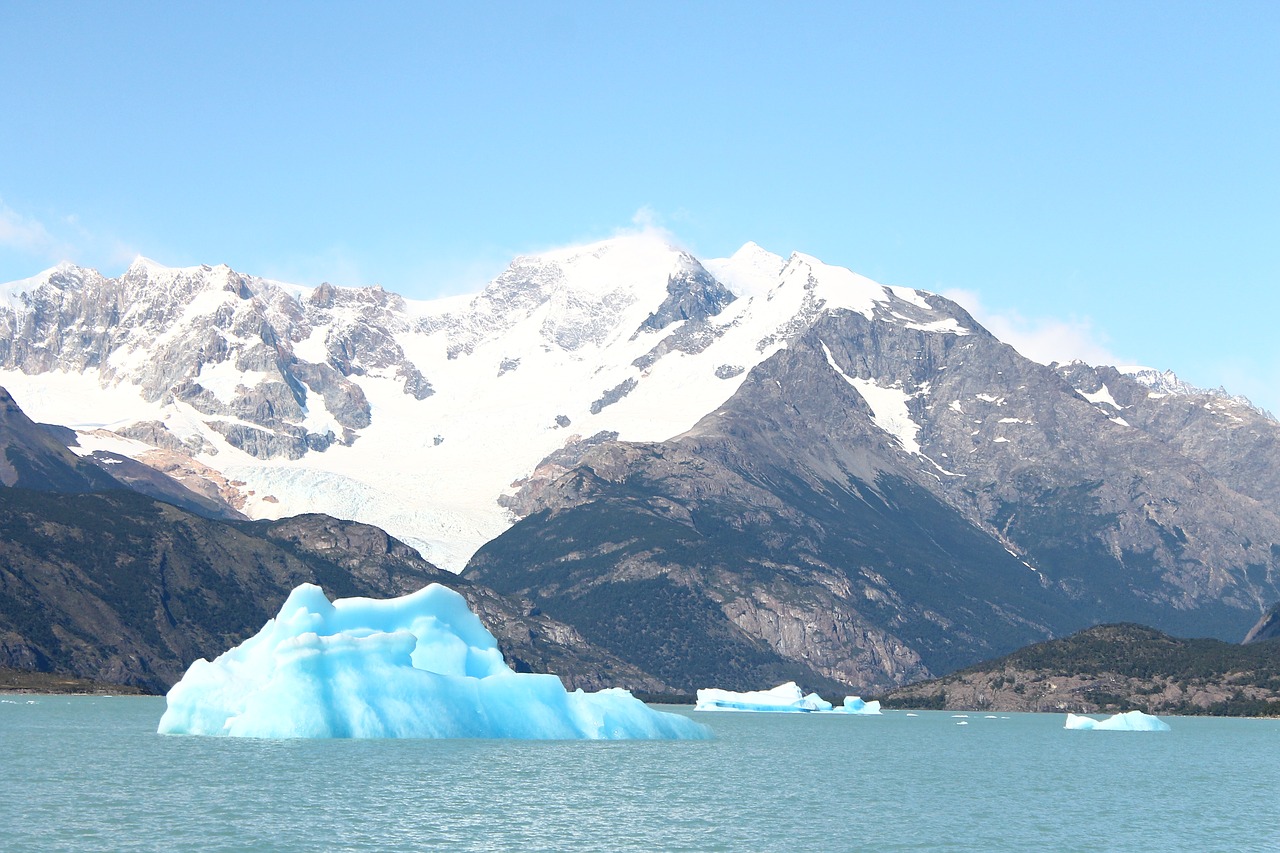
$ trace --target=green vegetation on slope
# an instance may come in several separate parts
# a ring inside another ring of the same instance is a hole
[[[1214,639],[1180,639],[1144,626],[1126,623],[1093,627],[1062,639],[1035,644],[993,660],[964,669],[949,676],[901,688],[881,697],[888,707],[963,710],[1037,710],[1086,712],[1114,712],[1138,709],[1149,713],[1248,716],[1280,716],[1280,638],[1241,646]]]

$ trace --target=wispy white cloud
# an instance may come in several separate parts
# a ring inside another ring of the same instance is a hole
[[[629,224],[617,227],[597,229],[577,236],[562,243],[524,248],[518,251],[512,251],[508,256],[523,255],[533,255],[563,252],[596,244],[604,240],[626,237],[642,236],[687,250],[687,245],[671,230],[665,225],[665,216],[647,203],[638,208],[631,217]]]
[[[623,236],[640,234],[654,237],[672,245],[684,247],[678,236],[666,225],[666,217],[652,206],[646,204],[637,209],[631,219],[631,226],[617,229],[614,236]],[[683,213],[677,213],[677,219]]]
[[[1094,365],[1113,365],[1126,362],[1115,355],[1104,332],[1094,326],[1093,322],[1088,316],[1066,318],[1028,317],[1015,310],[992,310],[987,308],[978,293],[966,290],[953,289],[943,291],[942,295],[960,304],[979,322],[997,337],[1015,348],[1023,355],[1039,363],[1066,362],[1078,359]]]
[[[79,217],[73,213],[62,218],[62,222],[65,227],[58,230],[67,235],[63,243],[65,250],[63,259],[75,259],[73,255],[80,255],[78,262],[96,266],[104,266],[114,268],[126,266],[142,253],[134,246],[112,234],[100,233],[83,225]]]
[[[642,205],[633,215],[631,219],[632,226],[641,230],[648,230],[663,227],[661,214],[650,205]]]
[[[1044,364],[1078,359],[1093,365],[1130,365],[1147,363],[1114,352],[1106,334],[1096,327],[1090,317],[1052,318],[1028,317],[1015,310],[990,310],[975,291],[953,289],[940,292],[959,304],[992,333],[1027,357]],[[1157,369],[1173,368],[1182,379],[1198,385],[1225,388],[1229,393],[1243,395],[1274,414],[1280,413],[1280,357],[1223,356],[1192,365],[1150,364]]]
[[[113,235],[88,227],[74,214],[42,219],[14,209],[0,199],[0,248],[5,254],[8,264],[20,275],[34,274],[42,267],[65,261],[97,268],[107,273],[123,267],[139,254],[136,249]]]
[[[39,257],[43,260],[63,261],[69,248],[63,241],[55,237],[45,225],[38,220],[15,211],[0,200],[0,247]]]

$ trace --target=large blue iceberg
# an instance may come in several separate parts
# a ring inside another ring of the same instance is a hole
[[[305,583],[292,591],[277,615],[254,636],[212,661],[197,660],[167,695],[167,709],[159,722],[159,733],[282,738],[532,738],[547,739],[710,738],[710,730],[684,716],[655,711],[622,689],[568,693],[554,674],[517,674],[505,664],[496,642],[458,593],[435,583],[401,598],[382,600],[351,598],[330,602],[318,586]]]
[[[1137,710],[1116,714],[1104,720],[1096,720],[1090,717],[1068,713],[1064,728],[1075,730],[1136,731],[1171,731],[1170,726],[1158,718]]]
[[[695,711],[746,711],[761,712],[842,713],[868,715],[877,715],[881,713],[879,701],[866,702],[856,696],[847,696],[840,708],[834,710],[831,703],[815,693],[805,694],[795,682],[788,682],[768,690],[737,692],[715,688],[698,689]]]

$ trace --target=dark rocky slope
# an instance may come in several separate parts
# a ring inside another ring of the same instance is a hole
[[[1280,638],[1280,603],[1277,603],[1265,613],[1246,635],[1243,641],[1245,644]]]
[[[1037,600],[1039,579],[1003,548],[917,484],[893,460],[894,452],[864,416],[865,405],[850,386],[812,362],[820,353],[786,352],[759,368],[733,403],[678,441],[655,445],[608,444],[588,454],[582,465],[543,492],[545,508],[482,549],[465,574],[506,592],[528,595],[550,614],[576,625],[590,640],[688,690],[710,685],[743,689],[794,679],[821,689],[901,683],[961,665],[967,652],[1017,647],[1052,630],[1060,617]],[[796,377],[806,377],[797,395]]]
[[[213,657],[257,631],[275,613],[291,589],[303,582],[319,583],[330,597],[403,595],[435,581],[458,589],[497,638],[509,664],[520,670],[561,673],[568,686],[592,689],[617,685],[663,694],[669,686],[584,641],[574,629],[540,614],[528,600],[507,597],[441,570],[378,528],[313,514],[271,522],[233,521],[238,513],[142,464],[108,455],[80,458],[66,447],[75,434],[31,422],[4,390],[0,388],[0,484],[0,566],[0,668],[72,676],[155,691],[166,691],[196,658]]]
[[[680,687],[758,688],[788,677],[820,689],[832,682],[864,690],[880,689],[956,669],[1033,642],[1110,621],[1142,622],[1174,633],[1238,639],[1280,593],[1280,515],[1208,468],[1211,460],[1155,429],[1138,429],[1085,397],[1055,369],[1031,362],[981,329],[959,307],[930,296],[936,310],[949,309],[969,335],[882,323],[854,311],[821,315],[787,347],[754,369],[734,397],[684,435],[657,444],[603,442],[558,480],[533,482],[510,503],[530,515],[477,553],[464,575],[532,599],[548,613],[577,625],[589,639]],[[895,426],[887,399],[905,408]],[[1258,426],[1280,435],[1274,420]]]
[[[322,516],[307,516],[275,522],[231,523],[207,519],[127,491],[65,495],[13,488],[0,490],[0,667],[65,674],[164,692],[196,658],[216,656],[257,631],[276,612],[290,590],[303,581],[320,584],[330,597],[365,596],[383,598],[403,594],[435,581],[458,588],[497,638],[510,664],[521,670],[564,673],[568,685],[592,688],[620,684],[647,691],[666,692],[667,686],[584,642],[575,630],[538,613],[528,602],[507,598],[430,566],[413,551],[375,528]]]
[[[0,387],[0,482],[3,486],[33,488],[52,492],[79,493],[121,488],[121,484],[95,464],[77,456],[68,449],[65,442],[75,438],[71,430],[52,428],[34,423],[21,409],[6,389]]]
[[[35,423],[24,413],[6,389],[0,387],[0,485],[63,493],[83,493],[128,489],[211,518],[235,519],[245,517],[222,501],[192,491],[176,480],[148,466],[117,454],[98,452],[82,457],[69,449],[79,445],[76,433],[64,426]]]

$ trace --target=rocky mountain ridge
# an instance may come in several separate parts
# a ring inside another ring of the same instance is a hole
[[[955,318],[930,306],[935,297],[902,288],[887,288],[802,254],[783,259],[750,243],[732,258],[704,263],[650,233],[518,259],[477,295],[422,303],[375,288],[295,287],[217,267],[170,269],[140,258],[118,279],[67,265],[4,287],[0,307],[0,380],[38,419],[94,434],[82,446],[140,459],[155,448],[191,458],[191,471],[208,470],[242,487],[227,500],[252,518],[275,517],[316,510],[383,526],[450,570],[459,571],[472,553],[515,520],[503,503],[540,460],[604,431],[628,440],[664,440],[688,428],[731,396],[750,368],[782,347],[824,312],[842,306],[892,324],[962,328]]]
[[[959,305],[935,294],[884,286],[799,253],[784,259],[750,243],[731,258],[704,262],[647,234],[522,258],[477,295],[417,304],[377,289],[294,288],[216,268],[168,270],[140,261],[118,280],[64,267],[10,288],[0,312],[0,378],[17,383],[43,420],[76,426],[77,453],[155,461],[206,485],[201,493],[259,520],[319,510],[384,527],[455,571],[529,602],[619,661],[680,692],[709,685],[747,690],[784,680],[882,690],[1103,621],[1141,621],[1173,633],[1239,638],[1280,595],[1280,424],[1246,402],[1136,370],[1033,363],[986,331]]]
[[[1280,524],[1262,477],[1249,477],[1277,436],[1274,420],[1251,408],[1217,395],[1164,397],[1106,367],[1094,388],[1084,384],[1084,368],[1035,365],[976,326],[955,307],[955,321],[970,332],[882,325],[852,310],[827,314],[753,370],[730,401],[679,437],[653,444],[606,441],[590,449],[577,466],[525,496],[529,516],[480,550],[467,572],[504,591],[523,593],[622,656],[655,657],[622,616],[653,597],[656,583],[698,618],[670,628],[702,636],[719,631],[736,643],[782,658],[812,683],[823,677],[876,690],[958,667],[1101,621],[1135,620],[1183,635],[1212,635],[1237,641],[1279,592],[1276,575]],[[1248,461],[1220,452],[1217,441],[1230,428],[1260,449]],[[738,689],[761,684],[761,675],[747,669],[720,675]],[[1108,386],[1121,396],[1112,403],[1099,398]]]

